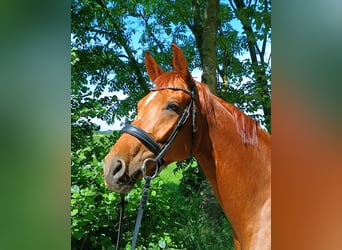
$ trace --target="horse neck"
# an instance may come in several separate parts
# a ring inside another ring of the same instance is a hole
[[[257,137],[257,145],[246,145],[238,132],[233,114],[228,109],[230,104],[225,104],[223,101],[209,93],[205,86],[198,84],[199,94],[198,109],[197,128],[198,138],[195,149],[194,154],[211,185],[217,198],[233,226],[241,220],[237,217],[248,216],[264,204],[270,196],[270,136],[258,126],[256,129]]]

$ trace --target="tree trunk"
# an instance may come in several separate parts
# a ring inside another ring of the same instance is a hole
[[[216,74],[217,64],[217,50],[216,46],[217,34],[218,22],[219,0],[208,0],[204,9],[203,28],[203,37],[202,35],[203,40],[202,47],[203,69],[202,82],[207,83],[211,91],[215,94],[217,94],[217,78]]]
[[[202,11],[201,4],[199,1],[193,0],[194,21],[194,25],[190,27],[194,34],[195,35],[197,47],[200,55],[203,72],[201,81],[207,84],[210,90],[215,94],[217,94],[217,78],[216,74],[217,64],[217,50],[216,45],[218,24],[219,0],[208,0],[204,2],[203,14]]]

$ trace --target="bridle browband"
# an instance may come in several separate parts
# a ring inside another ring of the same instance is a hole
[[[153,178],[160,172],[160,168],[164,163],[164,157],[167,151],[170,147],[173,142],[183,126],[189,118],[191,107],[192,109],[192,145],[191,149],[190,156],[192,156],[193,147],[194,143],[195,125],[195,117],[196,109],[195,105],[196,93],[196,86],[194,82],[192,89],[188,90],[184,88],[178,87],[167,87],[155,88],[150,91],[154,91],[170,90],[177,91],[183,91],[191,97],[187,105],[177,123],[174,129],[166,141],[162,146],[146,132],[140,128],[134,125],[130,124],[124,127],[121,131],[121,133],[126,133],[131,135],[135,137],[141,141],[148,149],[156,155],[155,158],[146,158],[141,169],[144,177],[146,173],[146,164],[150,161],[155,163],[156,169]]]

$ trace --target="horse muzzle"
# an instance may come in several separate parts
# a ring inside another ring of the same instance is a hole
[[[114,158],[116,159],[105,160],[104,175],[104,181],[107,188],[113,191],[121,193],[126,193],[130,191],[133,187],[136,181],[141,174],[139,170],[134,173],[130,175],[129,174],[128,168],[125,162],[125,161],[120,158]]]

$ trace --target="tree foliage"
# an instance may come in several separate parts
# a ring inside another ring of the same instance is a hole
[[[96,1],[72,0],[72,48],[76,58],[72,69],[77,76],[73,74],[73,86],[79,84],[83,91],[87,88],[92,90],[93,98],[97,98],[101,104],[100,112],[95,112],[97,117],[113,123],[115,118],[130,118],[134,117],[135,103],[148,92],[151,85],[147,77],[144,67],[144,51],[149,50],[164,69],[169,70],[171,58],[170,44],[174,42],[182,48],[188,60],[190,70],[197,68],[202,69],[205,75],[210,64],[206,62],[208,51],[214,47],[217,59],[210,72],[214,72],[217,81],[209,83],[218,95],[243,109],[260,121],[270,130],[270,55],[269,51],[271,31],[270,24],[270,1],[245,1],[239,0],[227,2],[223,1],[218,7],[217,18],[213,21],[218,28],[214,32],[217,42],[209,45],[205,43],[208,33],[207,27],[209,22],[206,17],[211,11],[208,6],[213,1],[167,1],[157,2],[148,0],[142,1],[123,1],[107,2],[100,0]],[[114,93],[112,97],[99,99],[104,90]],[[121,91],[129,97],[121,100],[114,94]],[[256,115],[256,111],[262,109],[265,116]],[[237,29],[233,23],[241,23],[242,30]],[[247,53],[248,57],[241,57]]]
[[[271,73],[270,47],[271,31],[271,2],[256,0],[229,0],[225,1],[209,0],[162,1],[148,0],[133,1],[121,0],[116,1],[98,0],[72,0],[71,5],[72,30],[71,39],[71,66],[72,70],[71,89],[72,161],[72,247],[79,249],[99,249],[103,246],[111,247],[115,239],[113,228],[116,222],[116,214],[110,206],[119,200],[103,186],[101,161],[117,138],[117,133],[99,138],[94,138],[94,132],[100,129],[92,119],[97,118],[107,121],[110,125],[119,119],[126,123],[133,119],[137,101],[143,97],[152,86],[144,67],[144,52],[148,49],[164,70],[171,70],[171,43],[175,43],[181,47],[187,59],[190,71],[200,69],[203,73],[201,80],[209,85],[213,92],[229,102],[233,103],[259,121],[270,131],[271,105],[270,77]],[[150,234],[157,249],[164,245],[182,248],[187,247],[191,248],[185,241],[177,240],[181,232],[189,236],[197,233],[190,226],[178,231],[171,226],[178,234],[169,234],[165,224],[173,222],[164,218],[165,226],[156,231],[151,224],[146,232]],[[207,193],[203,175],[191,162],[179,163],[179,169],[184,169],[183,178],[180,185],[184,196],[192,193],[186,188],[190,186],[197,191],[193,199]],[[164,194],[159,194],[154,197],[159,211],[163,211],[172,201]],[[207,224],[203,220],[205,208],[194,217],[204,222],[196,228],[206,237],[210,237],[204,228]],[[131,206],[137,205],[139,188],[130,195]],[[193,242],[192,248],[204,249],[198,246],[200,239],[193,236],[187,242]],[[135,213],[129,213],[128,219],[134,221]],[[190,206],[189,210],[179,210],[189,215],[192,211]],[[179,216],[174,211],[164,216]],[[129,244],[130,235],[126,234],[125,243]],[[151,244],[146,241],[142,243],[146,248]],[[207,199],[211,195],[205,196],[208,204],[213,202]],[[197,201],[191,204],[200,207]],[[126,229],[131,229],[129,224]],[[157,187],[161,188],[160,182]]]

